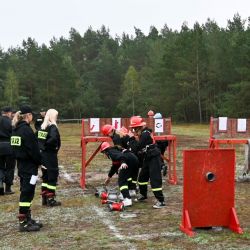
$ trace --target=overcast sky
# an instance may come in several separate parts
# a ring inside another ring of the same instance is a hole
[[[99,29],[103,25],[109,28],[110,33],[113,37],[116,35],[121,36],[123,32],[134,35],[134,26],[142,30],[143,34],[148,34],[149,28],[153,25],[160,31],[166,23],[169,28],[180,30],[182,24],[185,20],[192,29],[194,22],[198,21],[201,24],[205,23],[208,18],[215,20],[220,27],[226,27],[228,19],[232,19],[234,15],[238,12],[243,19],[247,19],[250,15],[250,0],[148,0],[0,0],[0,47],[6,50],[12,46],[21,45],[23,40],[29,37],[34,38],[40,46],[43,42],[48,45],[50,40],[54,37],[58,38],[62,36],[68,38],[71,27],[75,28],[82,36],[90,25],[95,30]]]

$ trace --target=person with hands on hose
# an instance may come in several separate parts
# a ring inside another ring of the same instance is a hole
[[[121,162],[113,162],[113,166],[117,168],[118,167],[118,170],[116,171],[119,175],[119,171],[122,169],[127,169],[128,167],[126,163],[122,163],[121,166],[120,163]],[[108,175],[108,176],[104,182],[104,185],[107,186],[110,182],[113,175],[111,172],[113,171],[110,171]],[[120,166],[119,168],[119,164]]]
[[[147,199],[147,187],[149,179],[153,193],[157,200],[153,208],[160,208],[165,207],[164,196],[162,190],[161,160],[160,159],[161,155],[159,149],[156,145],[154,139],[152,135],[152,130],[146,127],[146,123],[142,119],[141,117],[137,116],[133,116],[130,120],[130,126],[134,131],[135,135],[139,136],[137,141],[135,136],[131,135],[130,139],[129,144],[133,152],[137,152],[137,154],[143,156],[143,165],[138,178],[138,182],[141,196],[138,199],[138,201],[142,201]]]
[[[24,232],[39,231],[42,226],[42,224],[36,221],[31,218],[31,211],[30,209],[32,201],[34,197],[37,178],[38,178],[38,168],[41,163],[41,157],[37,139],[30,125],[32,121],[33,117],[32,111],[29,106],[22,106],[18,112],[17,111],[12,121],[13,129],[11,139],[11,145],[13,150],[14,156],[17,162],[18,175],[20,179],[20,187],[19,214],[18,216],[19,220],[19,231]]]
[[[128,206],[132,206],[132,200],[129,192],[128,183],[128,179],[129,179],[131,175],[131,171],[133,167],[137,167],[138,163],[138,160],[134,154],[127,150],[124,150],[123,152],[116,147],[111,147],[111,145],[107,142],[103,142],[101,145],[101,152],[105,154],[108,158],[112,160],[112,165],[109,172],[107,177],[104,183],[106,185],[108,185],[112,177],[115,173],[118,173],[118,181],[119,189],[123,197],[123,202],[125,207]]]
[[[111,124],[106,124],[102,126],[101,130],[103,134],[103,135],[108,136],[112,139],[114,146],[122,150],[124,149],[128,149],[128,145],[129,139],[130,138],[128,134],[129,132],[125,127],[121,127],[119,130],[114,128]],[[139,169],[139,165],[137,164],[133,166],[131,170],[131,176],[128,180],[128,183],[130,195],[135,197],[136,195],[136,187]]]

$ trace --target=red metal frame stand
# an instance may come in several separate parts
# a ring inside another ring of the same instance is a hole
[[[110,137],[97,135],[85,135],[86,127],[84,123],[86,123],[86,120],[82,119],[82,131],[81,136],[82,158],[82,164],[80,181],[80,185],[84,190],[86,186],[86,169],[87,167],[94,158],[98,152],[99,152],[101,143],[107,141],[107,142],[111,142],[112,141]],[[167,156],[164,156],[164,158],[168,163],[168,174],[167,178],[169,183],[174,185],[177,184],[176,163],[176,136],[172,135],[156,135],[158,136],[154,136],[155,140],[168,140],[169,144],[167,150]],[[87,160],[87,144],[90,142],[100,142],[100,143],[96,149]],[[169,132],[170,130],[171,132],[171,126],[170,128]],[[103,121],[100,122],[103,123]],[[88,119],[87,122],[88,124]]]
[[[233,118],[228,118],[227,125],[227,129],[222,131],[219,130],[219,119],[217,118],[211,117],[210,120],[210,130],[209,147],[212,148],[219,148],[221,144],[227,145],[231,145],[232,147],[235,145],[244,144],[248,144],[248,138],[250,138],[250,121],[248,118],[247,121],[246,132],[241,132],[237,131],[237,119]]]

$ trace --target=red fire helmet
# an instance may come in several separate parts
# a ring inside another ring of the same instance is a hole
[[[104,135],[108,136],[109,134],[114,128],[111,124],[106,124],[102,126],[101,130],[103,134]]]
[[[112,146],[107,142],[103,142],[101,145],[101,152],[102,152],[108,148]]]
[[[134,116],[130,118],[130,125],[129,127],[133,128],[137,127],[141,127],[147,124],[141,120],[143,119],[139,116]]]

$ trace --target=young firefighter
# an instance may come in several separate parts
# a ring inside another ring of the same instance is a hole
[[[59,172],[58,163],[58,159],[57,155],[61,145],[60,135],[58,130],[56,121],[57,121],[58,112],[54,109],[49,109],[46,113],[44,120],[41,126],[41,129],[37,132],[40,150],[41,150],[42,160],[42,166],[43,164],[42,171],[43,175],[42,176],[43,181],[41,189],[42,201],[42,205],[46,205],[51,207],[54,206],[60,206],[61,202],[55,200],[57,183]]]
[[[15,165],[15,161],[10,143],[10,141],[12,130],[12,126],[11,121],[12,111],[11,107],[4,107],[2,111],[2,116],[0,116],[0,195],[9,194],[14,194],[14,192],[10,189],[13,184]],[[5,193],[4,191],[4,187],[3,183],[5,183]]]
[[[122,149],[128,149],[128,142],[130,137],[128,135],[128,130],[124,127],[123,126],[120,130],[116,130],[113,126],[109,124],[105,124],[101,129],[103,135],[108,136],[112,139],[114,145],[121,148]],[[139,169],[139,167],[137,163],[136,165],[132,167],[131,172],[131,176],[128,180],[129,184],[129,192],[131,196],[136,196],[136,187]]]
[[[137,152],[137,154],[142,154],[144,159],[142,168],[138,178],[138,182],[141,196],[137,199],[140,201],[147,200],[147,187],[149,179],[150,179],[151,188],[157,200],[157,201],[153,208],[161,208],[165,206],[164,198],[162,190],[162,182],[161,169],[160,156],[160,152],[153,139],[152,134],[152,130],[146,127],[146,123],[142,121],[142,117],[135,116],[130,118],[130,127],[133,128],[135,134],[139,138],[138,142],[132,134],[130,140],[130,145],[133,152]]]
[[[31,218],[31,211],[30,209],[33,198],[34,198],[36,182],[38,174],[38,168],[41,163],[41,157],[36,136],[30,126],[30,124],[33,118],[32,111],[29,106],[22,106],[18,112],[17,111],[12,121],[13,129],[11,139],[11,145],[13,149],[14,155],[17,160],[18,175],[20,179],[20,189],[19,216],[18,214],[19,222],[19,231],[23,232],[26,231],[28,232],[33,231],[39,231],[42,224],[35,221]]]
[[[105,181],[105,185],[108,185],[112,177],[115,173],[118,173],[118,183],[120,191],[123,196],[123,202],[125,207],[127,206],[131,206],[132,204],[132,200],[129,192],[128,185],[128,179],[130,178],[132,169],[133,167],[137,167],[138,163],[138,159],[137,158],[134,154],[127,150],[121,151],[116,147],[111,147],[109,143],[104,141],[101,145],[101,152],[105,154],[108,158],[112,160],[112,166]]]

